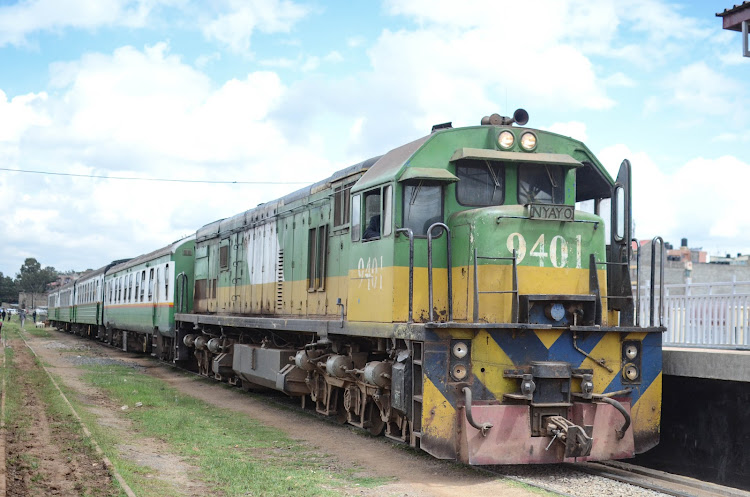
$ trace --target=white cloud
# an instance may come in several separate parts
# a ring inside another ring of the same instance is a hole
[[[94,1],[86,0],[26,0],[13,5],[0,6],[0,47],[8,44],[17,45],[27,45],[27,36],[38,31],[55,31],[67,28],[92,29],[103,26],[143,27],[152,11],[161,5],[181,5],[183,0],[98,0]]]
[[[689,239],[690,245],[714,251],[721,247],[739,247],[743,251],[750,250],[750,219],[746,214],[747,200],[736,188],[729,187],[728,178],[734,186],[750,183],[750,163],[731,156],[692,159],[669,173],[664,173],[649,155],[644,152],[634,152],[624,145],[616,145],[600,151],[599,157],[614,177],[622,159],[629,158],[633,168],[633,206],[637,238],[648,239],[660,234],[666,241],[675,241],[684,237]]]
[[[221,54],[218,52],[212,52],[214,53],[201,55],[196,58],[195,64],[198,69],[203,69],[212,63],[217,62],[221,60]]]
[[[276,126],[270,116],[287,91],[275,73],[260,71],[216,85],[205,75],[169,53],[168,45],[160,43],[142,50],[124,46],[110,54],[89,54],[76,61],[57,64],[51,70],[52,93],[22,95],[8,102],[4,94],[0,96],[0,158],[14,158],[17,168],[79,174],[223,181],[314,181],[336,169],[316,143],[297,133],[289,139]],[[0,250],[0,267],[14,267],[19,255],[36,256],[54,251],[56,260],[41,260],[62,269],[89,267],[92,257],[128,257],[162,246],[216,219],[231,215],[294,190],[303,185],[216,185],[104,180],[3,172],[0,176],[0,193],[6,225]]]
[[[16,142],[24,132],[31,126],[43,126],[49,124],[49,119],[44,110],[44,104],[47,100],[48,96],[44,91],[37,94],[31,93],[24,95],[17,96],[8,101],[5,93],[0,89],[0,142]]]
[[[346,42],[348,47],[352,48],[356,48],[362,46],[365,42],[366,41],[364,37],[358,36],[353,36],[355,37],[351,37],[347,38]]]
[[[683,67],[674,77],[669,79],[666,84],[672,95],[668,102],[691,112],[715,115],[725,115],[737,110],[737,104],[744,92],[744,85],[737,81],[721,74],[709,67],[706,63],[701,61]]]
[[[247,52],[250,47],[250,40],[255,30],[267,33],[289,32],[294,24],[308,13],[307,8],[288,0],[258,0],[251,2],[240,0],[226,0],[228,11],[209,21],[202,31],[207,38],[221,42],[234,51],[240,53]]]

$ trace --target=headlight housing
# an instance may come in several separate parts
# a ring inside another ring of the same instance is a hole
[[[624,354],[627,359],[632,361],[638,354],[638,349],[634,344],[630,344],[625,346],[625,354]]]
[[[640,375],[640,371],[635,365],[631,364],[626,364],[622,370],[622,374],[624,379],[630,382],[633,382],[639,379]]]
[[[503,130],[498,136],[498,144],[501,148],[506,150],[511,148],[514,144],[515,140],[515,136],[512,132],[508,130]]]
[[[531,151],[535,149],[537,145],[537,138],[535,134],[531,132],[524,132],[521,136],[520,140],[521,146],[525,151]]]
[[[468,347],[466,343],[458,341],[454,343],[452,348],[452,352],[455,357],[459,359],[463,359],[467,355],[468,351]]]
[[[457,364],[453,366],[451,371],[451,375],[456,381],[460,381],[466,378],[468,374],[468,369],[465,365],[461,364]]]

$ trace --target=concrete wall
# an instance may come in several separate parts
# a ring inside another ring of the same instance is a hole
[[[20,308],[25,308],[31,312],[35,308],[42,306],[47,306],[47,293],[33,293],[19,292],[19,298],[18,302]]]
[[[750,383],[664,375],[661,433],[661,441],[657,447],[636,457],[635,462],[651,468],[683,475],[745,490],[750,490],[750,425],[747,418],[747,410],[750,403]]]

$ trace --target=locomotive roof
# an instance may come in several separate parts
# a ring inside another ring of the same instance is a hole
[[[230,217],[212,222],[198,229],[196,233],[196,242],[248,226],[277,215],[282,208],[331,186],[335,182],[364,171],[364,173],[352,188],[353,193],[397,179],[402,178],[410,172],[410,160],[428,141],[441,134],[470,129],[486,130],[488,125],[461,128],[448,128],[439,130],[396,148],[383,155],[371,158],[336,172],[328,178],[302,188],[285,196],[268,202]],[[579,144],[578,149],[592,161],[580,161],[572,159],[570,163],[578,168],[578,179],[577,200],[609,197],[611,186],[614,182],[605,169],[583,143],[569,137],[565,138]],[[431,177],[448,181],[456,181],[455,176],[449,174],[439,175],[443,168],[432,169],[423,167],[418,169],[422,173],[432,171]],[[533,129],[538,133],[556,134],[550,132]]]
[[[229,231],[236,227],[245,226],[262,219],[272,217],[278,213],[279,208],[293,203],[329,186],[333,183],[368,169],[384,156],[376,156],[335,172],[328,178],[302,188],[283,197],[261,204],[256,207],[227,218],[218,220],[205,225],[196,231],[196,240],[201,241],[205,239],[214,237],[221,233]]]

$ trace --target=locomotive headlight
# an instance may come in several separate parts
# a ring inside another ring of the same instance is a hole
[[[453,366],[451,371],[451,375],[455,380],[460,381],[466,378],[468,374],[468,370],[466,366],[462,364],[457,364]]]
[[[530,151],[536,148],[537,142],[537,138],[535,134],[530,132],[526,132],[521,135],[520,141],[521,147],[525,150]]]
[[[505,130],[500,133],[498,137],[498,143],[501,148],[505,149],[509,149],[514,145],[515,138],[512,132]]]
[[[625,379],[629,381],[634,381],[638,379],[640,373],[638,369],[635,365],[631,364],[627,364],[623,367],[622,374]]]
[[[455,357],[459,359],[463,358],[467,355],[468,351],[468,345],[464,342],[456,342],[452,348],[452,352]]]
[[[627,345],[625,348],[625,355],[628,360],[633,360],[638,354],[638,348],[634,345],[630,344],[632,345]]]

